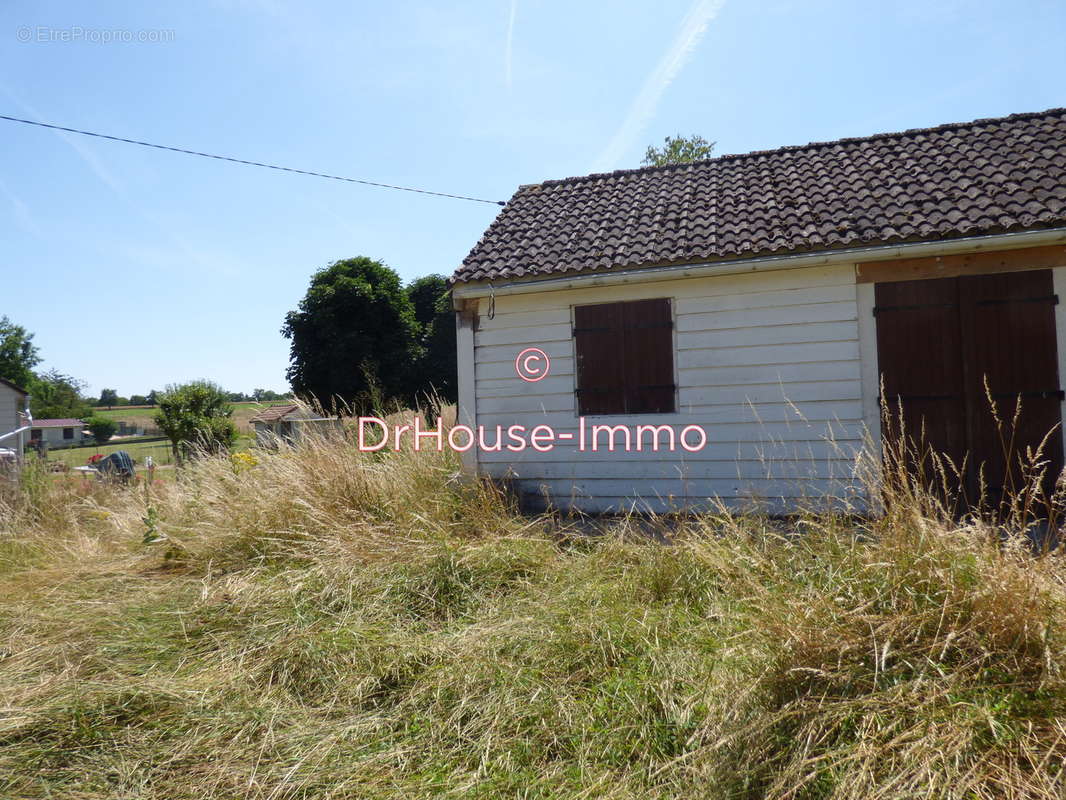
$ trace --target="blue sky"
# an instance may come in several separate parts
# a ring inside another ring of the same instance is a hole
[[[639,165],[645,147],[679,131],[716,140],[719,155],[1066,106],[1066,5],[1061,2],[892,2],[659,0],[655,3],[506,0],[460,3],[282,2],[278,0],[227,0],[173,4],[7,2],[0,7],[0,113],[299,168],[503,200],[521,183]],[[202,376],[234,390],[286,389],[287,341],[278,333],[285,313],[298,303],[313,272],[336,259],[365,254],[391,264],[405,280],[455,268],[499,210],[494,206],[370,188],[201,159],[0,122],[0,310],[35,333],[45,364],[85,380],[94,394],[107,385],[127,395]],[[103,41],[114,30],[159,41]]]

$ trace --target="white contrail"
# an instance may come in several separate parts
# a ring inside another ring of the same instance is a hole
[[[11,202],[16,221],[23,230],[38,238],[46,238],[42,230],[35,220],[28,206],[22,199],[12,192],[4,181],[0,178],[0,192]]]
[[[176,228],[165,218],[156,217],[147,213],[142,204],[133,200],[124,186],[107,168],[94,151],[75,135],[62,131],[55,131],[77,154],[97,177],[125,202],[132,206],[141,218],[154,225],[167,237],[176,248],[184,253],[189,261],[195,262],[207,270],[220,270],[219,264],[206,258],[183,237],[176,232]],[[8,86],[0,83],[0,90],[28,116],[38,121],[45,122],[45,118],[33,107],[19,98]],[[229,268],[224,264],[221,269],[225,271]]]
[[[708,24],[717,16],[725,0],[695,0],[685,17],[675,38],[654,69],[648,76],[632,104],[624,121],[613,137],[594,162],[591,172],[602,172],[614,168],[622,157],[636,144],[638,138],[652,119],[662,95],[683,68],[705,34]]]
[[[506,39],[505,58],[505,82],[508,89],[510,89],[512,84],[512,71],[513,37],[517,8],[517,0],[511,0],[510,13]]]
[[[103,182],[116,192],[124,196],[124,191],[121,184],[104,165],[94,152],[75,136],[64,131],[55,131],[78,155],[97,176]],[[0,90],[25,113],[33,119],[41,122],[45,121],[35,108],[24,102],[5,85],[0,85]]]

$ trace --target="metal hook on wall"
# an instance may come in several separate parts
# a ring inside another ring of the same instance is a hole
[[[493,286],[489,282],[490,300],[487,316],[490,321],[494,319],[495,315],[496,299]]]

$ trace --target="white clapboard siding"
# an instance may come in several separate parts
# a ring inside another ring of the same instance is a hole
[[[496,320],[504,313],[535,312],[565,308],[575,305],[605,302],[604,298],[609,295],[612,301],[631,300],[664,297],[684,298],[688,299],[773,292],[785,290],[854,285],[854,267],[849,265],[753,272],[697,278],[676,278],[647,283],[607,286],[591,286],[586,288],[497,296]],[[488,298],[480,298],[481,325],[486,328],[492,323],[485,317],[489,302]]]
[[[488,446],[496,442],[496,426],[525,425],[525,439],[536,425],[551,425],[557,433],[575,433],[575,441],[557,440],[550,451],[477,451],[481,469],[490,476],[514,478],[521,493],[540,497],[546,491],[560,508],[572,504],[589,511],[625,510],[638,501],[648,510],[707,507],[717,497],[736,506],[763,497],[768,508],[795,506],[799,498],[849,496],[855,484],[856,460],[865,442],[860,365],[858,315],[853,267],[847,265],[697,278],[680,277],[653,283],[597,287],[497,296],[493,320],[487,317],[488,301],[482,298],[474,345],[474,385],[478,426],[484,427]],[[585,421],[589,448],[578,451],[572,309],[577,304],[671,297],[675,319],[675,369],[678,387],[677,414],[592,417]],[[699,452],[652,450],[648,433],[642,451],[607,450],[607,434],[601,434],[597,451],[590,448],[593,425],[624,425],[670,425],[678,436],[686,425],[700,425],[709,443]],[[550,376],[533,384],[516,377],[514,359],[526,346],[543,348],[551,360]]]
[[[852,300],[788,306],[716,312],[678,314],[677,325],[679,332],[721,330],[785,324],[800,324],[835,321],[857,320],[856,303]]]
[[[774,291],[754,292],[706,297],[679,296],[677,302],[677,313],[682,315],[731,311],[750,311],[754,309],[773,308],[777,309],[810,304],[819,304],[836,301],[849,302],[854,299],[854,287],[850,283],[833,286],[811,287]]]
[[[477,362],[475,366],[475,375],[478,380],[485,379],[497,379],[520,380],[516,375],[515,359],[513,355],[508,361]],[[565,357],[551,358],[550,375],[558,377],[574,374],[574,359],[571,355]],[[535,386],[531,382],[529,386]]]
[[[490,345],[477,348],[478,356],[478,365],[493,363],[501,363],[510,366],[510,376],[514,376],[514,366],[517,355],[525,349],[524,345],[511,345]],[[535,346],[546,354],[551,360],[553,373],[558,359],[572,359],[574,355],[574,346],[572,341],[569,337],[563,341],[541,341]]]
[[[704,503],[714,498],[754,501],[764,498],[824,498],[828,496],[842,497],[852,494],[852,487],[847,482],[787,480],[768,481],[720,480],[693,481],[644,479],[632,480],[604,479],[564,479],[531,482],[522,485],[522,492],[548,493],[555,501],[603,497],[653,499],[665,503],[665,508],[682,508],[688,505],[688,497]]]
[[[813,358],[809,361],[798,361],[786,364],[760,364],[743,366],[679,369],[680,385],[689,387],[702,386],[710,388],[723,384],[734,385],[741,383],[797,382],[807,380],[838,380],[859,379],[859,359],[844,361],[821,361]]]
[[[550,394],[564,394],[574,395],[574,378],[571,374],[556,375],[553,368],[551,375],[533,385],[518,379],[512,371],[509,377],[496,379],[481,378],[476,380],[477,396],[479,404],[483,398],[522,396],[536,396]]]
[[[679,369],[690,368],[728,366],[743,366],[755,363],[766,365],[816,361],[821,362],[834,362],[855,360],[859,358],[858,340],[730,347],[721,345],[713,348],[683,350],[677,353],[675,361]]]
[[[797,464],[792,472],[781,472],[783,466],[773,462],[739,461],[666,462],[661,460],[647,460],[635,463],[615,460],[596,462],[593,467],[585,462],[573,460],[568,461],[548,462],[538,461],[518,468],[505,462],[490,462],[484,465],[484,472],[494,477],[514,476],[527,480],[578,479],[586,478],[675,479],[694,481],[703,479],[748,480],[771,480],[777,478],[821,479],[850,477],[857,471],[853,461],[819,461]]]
[[[852,512],[865,508],[865,499],[860,491],[850,486],[834,486],[831,491],[818,495],[813,492],[800,496],[729,496],[702,497],[691,495],[676,497],[653,497],[635,496],[614,497],[602,495],[591,497],[557,495],[549,498],[535,490],[523,491],[523,506],[531,511],[556,510],[568,511],[577,510],[589,514],[623,514],[627,513],[650,514],[718,512],[723,509],[744,510],[773,514],[793,514],[798,510]]]
[[[543,347],[544,343],[553,341],[570,342],[572,334],[571,322],[568,316],[565,322],[557,323],[551,323],[547,322],[541,325],[506,328],[496,327],[496,323],[506,324],[507,320],[498,316],[493,322],[494,327],[487,330],[480,330],[475,332],[475,347],[487,347],[495,345],[517,345],[525,346],[528,342],[535,341],[537,345]]]
[[[626,453],[623,459],[619,453],[603,449],[579,451],[576,447],[558,445],[547,452],[540,452],[530,448],[517,452],[506,450],[481,452],[479,456],[482,463],[524,464],[564,462],[572,461],[582,464],[590,464],[589,471],[594,470],[597,462],[621,462],[634,464],[655,461],[676,465],[709,461],[772,463],[784,464],[797,463],[804,464],[832,460],[853,460],[861,442],[854,440],[834,440],[822,439],[806,441],[765,441],[731,442],[713,441],[697,452],[676,451],[672,454],[647,448]],[[494,435],[486,435],[489,445],[494,443]]]
[[[767,345],[813,342],[836,342],[858,340],[858,324],[856,320],[815,323],[795,323],[764,325],[746,328],[742,335],[720,331],[693,331],[681,333],[677,337],[678,350],[713,348],[740,348]]]
[[[862,423],[862,401],[852,400],[828,400],[790,406],[784,404],[766,405],[755,409],[742,405],[706,407],[680,414],[655,415],[653,420],[647,415],[636,415],[586,418],[586,436],[591,438],[594,426],[626,425],[636,430],[636,426],[669,425],[678,436],[682,428],[689,425],[698,425],[704,428],[708,439],[725,436],[736,430],[745,430],[753,426],[764,430],[767,435],[784,434],[799,430],[807,436],[825,436],[828,423]],[[559,411],[535,411],[526,413],[518,423],[530,427],[536,425],[550,425],[558,432],[578,432],[571,403],[571,409]],[[478,425],[494,432],[497,426],[506,430],[508,426],[516,424],[514,412],[479,412]]]
[[[682,411],[694,412],[703,407],[720,405],[753,404],[803,403],[831,398],[838,400],[862,399],[862,385],[860,380],[839,380],[834,381],[813,381],[754,383],[708,387],[679,387],[679,406]]]
[[[574,443],[558,443],[547,449],[536,449],[531,446],[516,450],[507,448],[513,443],[505,437],[503,447],[498,449],[494,431],[485,431],[484,442],[490,448],[479,452],[481,463],[528,464],[571,461],[589,465],[590,474],[595,468],[594,463],[607,461],[634,464],[644,462],[659,461],[677,466],[708,461],[723,461],[731,463],[742,461],[781,465],[808,464],[825,461],[854,461],[864,445],[863,438],[847,437],[841,431],[831,436],[803,440],[762,437],[754,437],[749,441],[709,441],[705,447],[693,452],[678,448],[671,452],[662,438],[660,449],[654,449],[647,439],[644,447],[627,451],[620,447],[610,450],[603,436],[594,450],[590,442],[583,451]]]
[[[509,424],[513,424],[517,414],[530,415],[530,419],[537,414],[555,411],[573,411],[575,407],[575,398],[572,392],[550,394],[523,394],[512,396],[491,396],[482,398],[478,403],[479,413],[488,416],[494,414],[508,414]]]
[[[780,401],[756,405],[745,403],[683,406],[681,415],[657,415],[654,422],[644,415],[624,417],[594,417],[587,420],[585,429],[590,430],[593,424],[618,424],[617,419],[632,425],[664,424],[673,426],[676,431],[689,424],[710,425],[733,422],[752,423],[782,422],[795,424],[861,420],[863,411],[861,400],[854,399],[809,401],[799,404]],[[526,415],[520,422],[525,425],[546,424],[555,426],[561,430],[572,430],[574,418],[574,398],[569,395],[544,395],[509,398],[492,398],[479,407],[479,423],[487,428],[491,426],[506,426],[515,424],[515,412],[522,412]]]
[[[23,407],[23,398],[17,391],[0,382],[0,435],[8,433],[20,427],[21,421],[19,414]],[[0,447],[15,449],[19,445],[14,437],[0,441]]]

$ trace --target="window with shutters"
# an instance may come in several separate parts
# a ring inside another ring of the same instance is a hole
[[[574,307],[574,331],[576,358],[576,389],[579,413],[585,415],[670,413],[676,411],[676,387],[674,381],[674,351],[671,301],[666,298],[579,306]]]

